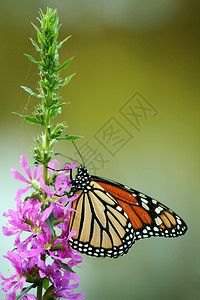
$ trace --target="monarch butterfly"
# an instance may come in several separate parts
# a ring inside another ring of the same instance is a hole
[[[186,234],[187,226],[183,220],[174,212],[164,205],[152,198],[131,188],[114,181],[95,176],[91,176],[83,165],[79,165],[75,179],[72,181],[71,194],[78,194],[77,199],[72,202],[72,208],[76,211],[72,211],[70,218],[69,230],[75,230],[77,234],[69,239],[69,245],[74,249],[91,256],[100,257],[111,257],[116,258],[127,253],[129,249],[137,240],[153,236],[176,237]]]

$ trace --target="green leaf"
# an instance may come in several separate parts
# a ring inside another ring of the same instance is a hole
[[[48,108],[53,110],[56,109],[59,111],[63,106],[64,106],[70,103],[66,103],[64,102],[60,104],[53,104],[53,105]]]
[[[31,285],[31,286],[24,288],[23,289],[21,293],[17,296],[16,295],[16,300],[20,300],[21,299],[27,294],[29,290],[36,287],[38,285],[34,283],[34,284]]]
[[[50,114],[51,118],[55,118],[59,112],[60,114],[62,110],[62,107],[70,103],[64,103],[66,102],[59,104],[54,104],[48,108],[52,110],[51,111]]]
[[[54,216],[53,211],[46,220],[45,222],[46,222],[48,226],[52,233],[53,235],[54,233],[54,225],[53,227]]]
[[[44,294],[42,299],[45,300],[53,300],[56,298],[52,295],[53,289],[54,291],[54,287],[52,284],[46,291]]]
[[[42,9],[40,8],[38,12],[39,12],[40,18],[43,19],[44,17],[44,15]],[[37,18],[35,18],[39,20],[41,25],[42,25],[42,20],[40,20],[37,16]],[[47,9],[48,9],[48,8],[47,7]]]
[[[41,33],[39,32],[41,31],[37,31],[38,42],[41,44],[46,45],[45,41]]]
[[[51,139],[50,144],[49,142],[49,147],[50,149],[55,146],[55,145],[57,142],[57,140],[55,139]]]
[[[31,124],[41,124],[40,120],[39,122],[35,117],[31,117],[27,115],[25,116],[21,116],[24,117],[25,120]]]
[[[70,63],[73,59],[75,57],[73,57],[69,59],[63,63],[60,67],[55,70],[55,72],[60,72],[62,69],[67,68]]]
[[[39,66],[44,67],[44,63],[41,61],[36,61],[31,55],[25,54],[24,55],[26,56],[34,63],[38,64]]]
[[[84,137],[83,136],[69,135],[68,135],[65,137],[58,138],[58,140],[68,140],[69,141],[74,140],[80,138]]]
[[[46,291],[49,287],[49,284],[50,282],[48,278],[44,278],[43,281],[43,286]]]
[[[42,51],[37,44],[31,37],[30,40],[35,48],[38,52],[42,52]]]
[[[50,48],[49,46],[48,55],[49,56],[53,57],[55,55],[56,47],[55,49],[55,44],[54,42]]]
[[[40,30],[35,24],[31,22],[31,23],[37,32],[38,42],[41,44],[45,44],[45,43],[44,39]]]
[[[37,64],[42,67],[43,67],[44,69],[45,65],[42,61],[38,61]]]
[[[23,55],[27,56],[33,63],[39,64],[38,63],[31,55],[25,54]]]
[[[23,86],[20,87],[22,88],[32,96],[34,96],[38,98],[42,98],[43,99],[42,95],[34,93],[30,88]]]
[[[63,269],[69,271],[67,272],[75,273],[75,271],[74,271],[66,264],[65,264],[58,260],[55,261],[59,262],[60,265]]]
[[[31,22],[32,25],[36,31],[41,33],[39,28],[33,23]]]
[[[25,120],[31,124],[41,124],[41,121],[38,120],[34,117],[33,117],[26,115],[22,115],[18,113],[14,112],[13,111],[14,114],[19,115],[19,116],[24,118]]]
[[[61,122],[63,123],[58,123],[51,132],[50,139],[56,139],[62,134],[64,129],[67,127],[65,123],[66,122]]]
[[[61,87],[65,86],[69,83],[72,78],[76,73],[73,74],[65,78],[64,83],[59,85],[59,87]]]
[[[62,41],[58,44],[57,49],[61,48],[64,43],[70,38],[71,38],[71,35],[69,36]]]
[[[42,80],[40,82],[41,87],[44,88],[49,87],[49,82],[47,79],[46,81]]]

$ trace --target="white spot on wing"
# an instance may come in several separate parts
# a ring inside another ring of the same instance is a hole
[[[142,202],[146,204],[148,204],[148,201],[145,199],[141,198]]]
[[[128,219],[128,215],[124,212],[124,216]]]
[[[143,198],[147,198],[147,196],[145,194],[141,193],[139,193],[139,196]]]
[[[119,211],[122,211],[122,208],[119,206],[118,206],[115,208]]]
[[[149,210],[149,208],[146,204],[142,202],[142,205],[144,209]]]
[[[158,226],[162,224],[162,220],[158,217],[154,219],[157,225]]]
[[[127,186],[124,186],[125,189],[130,190],[131,190],[131,188]]]
[[[164,209],[161,207],[157,207],[155,210],[156,213],[159,214],[160,214],[160,212]]]

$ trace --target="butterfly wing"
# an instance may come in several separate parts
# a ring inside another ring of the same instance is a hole
[[[92,180],[99,184],[103,189],[113,197],[127,215],[134,229],[135,236],[135,240],[146,238],[153,236],[176,237],[185,234],[187,230],[187,226],[183,220],[174,212],[170,209],[161,203],[154,199],[131,188],[123,185],[119,183],[96,176],[92,176]]]
[[[126,213],[114,198],[103,188],[95,181],[90,181],[88,185],[83,189],[77,191],[78,198],[72,202],[72,208],[76,211],[71,213],[70,220],[69,230],[76,230],[76,235],[69,239],[69,243],[72,248],[88,255],[99,257],[113,257],[115,258],[126,253],[134,242],[134,229]]]

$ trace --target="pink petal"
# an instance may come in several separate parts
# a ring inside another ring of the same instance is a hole
[[[76,169],[77,164],[75,163],[73,163],[68,167],[73,170],[75,167]]]
[[[23,286],[26,281],[26,278],[23,276],[22,276],[19,281],[20,292],[22,292]]]
[[[80,281],[80,279],[77,275],[77,274],[71,272],[65,271],[64,272],[64,277],[68,279],[68,280],[79,281]]]
[[[67,299],[77,300],[86,299],[82,297],[86,296],[85,295],[85,293],[77,293],[73,294],[69,294],[67,295]]]
[[[62,195],[66,190],[70,188],[70,186],[71,186],[69,177],[65,177],[67,176],[63,173],[61,174],[59,174],[56,179],[55,186],[55,190],[56,194]]]
[[[24,253],[27,249],[29,243],[32,242],[32,241],[34,237],[33,233],[32,235],[27,238],[22,244],[21,242],[19,246],[18,244],[18,249],[17,250],[20,255],[22,254],[20,253]]]
[[[38,266],[42,269],[46,269],[46,265],[44,261],[40,260],[38,262]]]
[[[15,197],[15,201],[17,201],[17,202],[21,200],[21,196],[28,191],[31,187],[32,186],[29,186],[25,188],[20,188],[17,192],[17,196]]]
[[[13,177],[18,180],[23,182],[30,183],[30,181],[26,180],[24,176],[19,173],[16,169],[12,168],[11,171],[13,173]]]
[[[53,209],[53,203],[51,203],[51,205],[43,211],[40,215],[39,225],[40,227],[49,216],[51,213]]]
[[[82,256],[81,256],[77,254],[73,254],[75,253],[79,253],[75,250],[71,249],[71,251],[69,252],[71,259],[68,263],[69,266],[72,267],[75,265],[77,266],[78,264],[82,262],[83,259]]]
[[[12,291],[11,293],[7,294],[6,295],[6,296],[5,300],[15,300],[16,298],[16,291]]]
[[[4,277],[0,271],[0,277],[2,280],[6,280],[7,278]]]
[[[65,197],[61,197],[63,198],[59,199],[65,202],[69,202],[73,201],[78,198],[78,194],[75,194],[75,195],[69,198]]]
[[[47,276],[43,271],[39,270],[39,274],[41,278],[43,278]]]
[[[67,261],[64,259],[60,257],[55,255],[54,252],[53,252],[49,250],[50,251],[48,251],[52,258],[53,257],[55,259],[60,261],[64,263],[65,264],[67,264]]]
[[[5,279],[5,281],[1,284],[5,287],[1,289],[6,292],[12,288],[17,282],[16,280],[15,282],[16,275],[14,275],[10,276],[11,277]]]
[[[72,230],[69,234],[67,240],[68,240],[73,236],[77,234],[78,233],[74,230]]]
[[[48,166],[52,166],[50,167],[54,168],[54,163],[51,162],[53,162],[57,163],[59,168],[57,169],[60,170],[62,169],[61,165],[59,161],[55,159],[52,159],[52,160],[49,164]]]
[[[29,177],[31,180],[32,178],[32,176],[30,168],[28,167],[28,163],[26,159],[22,154],[21,157],[20,164],[21,166]]]
[[[60,174],[56,177],[55,186],[55,190],[57,194],[59,190],[60,189],[61,185],[65,183],[65,175],[64,174]]]
[[[21,243],[20,239],[21,231],[20,232],[17,236],[15,240],[14,246],[19,246]]]
[[[8,218],[10,215],[8,213],[4,212],[3,211],[3,216]]]
[[[24,252],[20,253],[21,257],[24,258],[29,258],[37,256],[43,252],[45,250],[41,248],[39,249],[25,250]]]
[[[15,230],[17,229],[13,230],[4,226],[2,228],[3,233],[5,236],[9,236],[16,235],[18,231]]]
[[[46,185],[43,179],[44,178],[40,178],[40,185],[43,190],[48,194],[46,195],[50,197],[54,194],[51,192],[51,188],[50,190],[49,186]]]
[[[37,166],[39,167],[35,167],[34,170],[34,177],[35,179],[38,175],[38,174],[40,171],[42,167],[43,166]],[[37,179],[39,179],[42,175],[43,177],[43,172],[41,172],[41,173]]]

